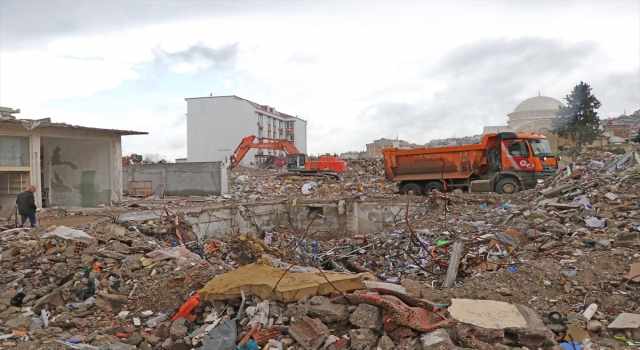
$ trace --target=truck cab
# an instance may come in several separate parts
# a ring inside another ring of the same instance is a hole
[[[496,191],[500,193],[517,193],[518,187],[526,189],[533,188],[539,183],[542,183],[546,177],[554,174],[557,169],[557,161],[553,153],[550,145],[546,137],[540,135],[528,134],[500,133],[498,136],[500,145],[501,163],[499,169],[495,169],[497,177],[494,182]],[[515,184],[517,178],[519,183]]]

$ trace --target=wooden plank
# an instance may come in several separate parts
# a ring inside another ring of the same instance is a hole
[[[17,210],[17,204],[15,204],[14,207],[5,221],[10,222],[11,219],[13,215]]]

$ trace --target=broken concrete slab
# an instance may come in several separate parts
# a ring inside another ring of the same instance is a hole
[[[429,333],[423,334],[420,338],[423,350],[442,350],[451,349],[455,347],[455,345],[451,339],[447,330],[443,329],[439,329]]]
[[[307,314],[311,317],[319,319],[326,323],[345,320],[349,317],[348,307],[345,305],[333,303],[331,301],[328,297],[320,296],[316,296],[306,303],[307,309]]]
[[[352,313],[348,321],[353,325],[359,328],[365,328],[370,329],[381,330],[382,326],[382,312],[380,308],[376,306],[363,303],[358,305],[357,309]]]
[[[333,272],[315,273],[292,273],[283,268],[274,268],[269,259],[261,258],[256,263],[247,265],[216,277],[209,281],[199,292],[202,301],[226,300],[240,297],[240,290],[244,290],[246,295],[256,295],[263,299],[269,299],[271,296],[277,300],[285,302],[294,302],[305,296],[327,295],[337,287],[340,291],[363,289],[366,288],[359,276]]]
[[[552,188],[548,188],[541,191],[542,195],[548,198],[557,196],[558,195],[564,190],[575,186],[571,184],[562,184],[560,185]]]
[[[631,329],[640,328],[640,314],[625,313],[621,313],[611,324],[609,324],[608,328],[613,329]]]
[[[622,233],[617,236],[614,242],[614,247],[623,247],[640,246],[640,234],[636,232],[629,232],[627,233]]]
[[[127,296],[123,295],[107,294],[101,293],[95,295],[95,302],[96,306],[104,310],[111,310],[119,307],[125,304],[128,300]]]
[[[490,300],[452,299],[452,304],[448,310],[453,318],[457,319],[460,322],[472,324],[479,327],[491,329],[518,328],[527,326],[527,322],[516,306],[505,302]]]

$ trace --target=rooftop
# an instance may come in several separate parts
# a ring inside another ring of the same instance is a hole
[[[561,102],[553,98],[544,96],[537,96],[525,100],[520,103],[516,107],[513,112],[543,111],[554,110],[558,110],[560,106],[564,106]]]
[[[185,98],[185,100],[195,99],[208,98],[217,98],[232,97],[236,99],[244,100],[251,104],[254,108],[282,117],[286,119],[299,119],[305,121],[302,118],[278,111],[273,107],[266,105],[262,105],[241,97],[234,95],[228,95],[224,96],[207,96],[203,97]]]
[[[3,115],[0,119],[0,124],[21,124],[29,130],[31,130],[37,127],[54,128],[64,128],[71,129],[92,131],[113,133],[120,135],[148,135],[148,132],[142,132],[129,130],[109,129],[79,126],[77,125],[72,125],[65,123],[52,123],[50,118],[38,119],[39,120],[25,119],[20,119],[7,115]]]
[[[631,125],[627,123],[623,123],[612,121],[608,121],[603,125],[608,126],[629,126]]]

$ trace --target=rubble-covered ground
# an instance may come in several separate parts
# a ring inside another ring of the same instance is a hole
[[[286,179],[279,176],[282,170],[234,168],[231,193],[223,196],[176,198],[127,198],[119,208],[48,208],[39,214],[39,229],[17,229],[0,214],[2,273],[0,285],[0,347],[43,349],[398,349],[539,349],[584,349],[633,348],[640,339],[640,165],[636,154],[610,171],[606,167],[621,156],[595,152],[584,155],[536,189],[512,195],[449,193],[406,199],[425,210],[405,213],[385,232],[317,241],[287,225],[258,237],[249,233],[222,240],[198,239],[182,213],[208,206],[308,197],[335,198],[398,195],[396,185],[385,180],[380,160],[354,160],[340,182]],[[120,216],[151,210],[158,215],[154,219],[120,220]],[[234,276],[233,272],[271,271],[253,279]]]

